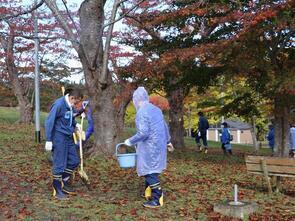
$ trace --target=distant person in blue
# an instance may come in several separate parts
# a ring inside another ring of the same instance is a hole
[[[293,123],[290,128],[290,149],[289,147],[290,151],[290,157],[291,157],[295,158],[295,123]]]
[[[136,117],[135,121],[136,125],[136,134],[123,142],[128,146],[137,145],[137,172],[139,176],[144,176],[145,180],[146,186],[151,188],[151,198],[147,202],[143,204],[144,207],[155,208],[163,205],[163,192],[160,183],[159,176],[162,171],[166,169],[167,155],[167,145],[172,146],[170,142],[170,134],[162,112],[159,108],[150,103],[148,94],[144,87],[138,87],[133,94],[133,103],[136,109]]]
[[[208,121],[204,116],[203,112],[198,112],[199,120],[198,125],[198,129],[197,134],[195,138],[196,143],[199,148],[200,151],[204,150],[203,149],[200,142],[200,139],[202,139],[203,144],[205,151],[206,155],[208,151],[207,136],[207,130],[209,129],[209,125]]]
[[[274,152],[275,138],[274,127],[271,123],[268,127],[269,129],[268,133],[266,137],[270,148],[271,148],[272,152],[272,156]]]
[[[230,132],[228,128],[228,124],[225,122],[224,121],[221,125],[222,129],[221,140],[222,145],[221,147],[224,153],[224,155],[227,155],[228,152],[231,156],[232,154],[232,150],[230,142],[231,141],[231,137]]]
[[[92,112],[89,102],[90,101],[86,101],[84,104],[82,103],[84,110],[85,108],[86,116],[88,124],[87,128],[85,133],[86,133],[85,141],[87,141],[93,133],[94,131],[93,123]]]
[[[76,128],[76,122],[74,117],[73,110],[74,105],[78,103],[83,97],[79,90],[72,89],[69,93],[62,97],[56,100],[53,104],[50,111],[45,123],[46,142],[45,147],[46,151],[53,151],[53,162],[52,166],[53,180],[52,187],[53,185],[53,196],[58,199],[63,199],[67,198],[67,194],[76,194],[74,190],[71,186],[69,182],[70,177],[77,166],[79,165],[80,161],[79,157],[77,153],[73,139],[73,134]]]

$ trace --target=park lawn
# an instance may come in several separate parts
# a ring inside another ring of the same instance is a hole
[[[18,122],[20,115],[18,109],[15,107],[0,107],[0,123],[3,122],[10,123],[14,123]],[[48,113],[42,112],[40,114],[40,124],[43,126]]]
[[[18,109],[15,107],[0,107],[0,123],[4,122],[5,123],[17,123],[19,120],[20,115]],[[48,113],[40,111],[40,126],[43,127]],[[87,128],[87,121],[84,121],[84,125],[83,127],[84,129]],[[81,123],[81,118],[78,118],[77,121],[79,123]],[[35,120],[35,116],[33,116],[33,121]]]
[[[0,121],[0,149],[1,153],[0,162],[0,220],[236,220],[213,212],[213,205],[223,200],[232,199],[233,185],[239,184],[239,199],[255,201],[259,206],[258,212],[250,216],[249,220],[295,220],[295,179],[284,179],[282,183],[283,192],[269,195],[263,177],[247,174],[244,161],[244,155],[251,153],[251,149],[247,147],[234,147],[234,154],[232,158],[223,157],[220,148],[212,147],[207,155],[196,152],[192,139],[186,140],[188,148],[182,151],[176,151],[168,154],[168,168],[161,176],[161,181],[165,194],[165,204],[162,208],[153,210],[144,208],[140,205],[145,201],[138,196],[144,180],[138,177],[134,169],[120,169],[116,160],[110,157],[99,156],[86,158],[85,169],[91,181],[91,190],[87,190],[77,175],[74,184],[78,191],[78,195],[72,197],[67,201],[61,201],[53,200],[51,196],[51,166],[48,160],[48,155],[44,150],[44,144],[34,144],[34,127]],[[263,150],[263,154],[269,154],[269,150]]]

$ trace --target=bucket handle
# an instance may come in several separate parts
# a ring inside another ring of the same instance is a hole
[[[118,148],[123,145],[125,145],[125,143],[118,143],[116,146],[116,158],[118,155]],[[134,146],[134,147],[136,151],[136,146]]]

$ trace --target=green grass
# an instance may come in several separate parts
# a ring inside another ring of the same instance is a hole
[[[0,150],[1,154],[0,161],[0,220],[113,220],[178,220],[238,220],[223,216],[213,211],[214,204],[225,200],[232,199],[233,185],[238,183],[239,189],[239,199],[256,202],[259,206],[259,210],[250,216],[249,220],[295,220],[295,179],[283,179],[281,193],[268,194],[266,184],[262,176],[247,174],[244,161],[244,156],[252,153],[252,148],[241,146],[233,146],[234,157],[224,157],[218,143],[209,143],[210,150],[208,154],[198,153],[193,139],[187,137],[186,142],[187,148],[181,151],[177,151],[168,154],[168,167],[160,177],[162,186],[164,190],[164,207],[153,210],[142,208],[143,199],[138,196],[145,180],[137,176],[134,169],[121,169],[116,160],[111,157],[95,156],[85,158],[85,169],[91,181],[91,191],[86,188],[77,175],[74,180],[74,185],[79,195],[71,197],[67,202],[61,202],[51,198],[51,165],[47,160],[49,156],[44,150],[44,144],[34,144],[34,125],[27,126],[0,121]],[[269,149],[264,149],[260,154],[270,155]],[[129,129],[125,135],[132,134],[135,130]]]
[[[8,108],[10,107],[0,107],[0,122],[13,123],[15,123],[19,121],[20,115],[19,111],[14,107]],[[40,124],[43,125],[45,125],[44,124],[47,114],[48,113],[42,112],[40,114]]]
[[[0,107],[0,124],[1,122],[8,123],[16,123],[19,121],[20,115],[19,111],[14,107],[11,108],[7,107]],[[46,118],[48,114],[49,113],[43,112],[41,112],[40,115],[40,123],[43,128],[44,126],[44,125]],[[87,121],[85,121],[84,126],[84,128],[87,128]],[[81,118],[77,119],[77,122],[81,123]],[[36,119],[34,118],[33,118],[34,120]]]
[[[0,122],[13,123],[17,122],[19,119],[19,112],[16,108],[0,107]],[[123,138],[127,138],[131,136],[136,132],[135,128],[126,127],[124,131]],[[240,144],[232,144],[233,149],[234,148],[242,148],[248,151],[250,151],[254,148],[250,145]],[[188,146],[193,146],[195,145],[195,141],[194,139],[189,137],[185,137],[184,139],[185,141],[185,145]],[[208,141],[208,146],[213,147],[220,148],[220,142],[212,141]],[[43,112],[41,112],[40,121],[41,122],[41,126],[44,126],[44,123],[47,116],[47,113]],[[84,129],[85,128],[87,128],[87,121],[85,121]],[[265,149],[261,151],[268,153],[269,151]],[[76,119],[78,120],[76,121],[80,123],[80,119]]]

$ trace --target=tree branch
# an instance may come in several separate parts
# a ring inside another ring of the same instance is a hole
[[[44,0],[41,0],[40,3],[37,4],[30,9],[26,11],[18,13],[13,15],[3,16],[0,17],[0,21],[3,20],[5,20],[20,16],[26,14],[28,14],[32,12],[42,6],[44,2]]]
[[[75,28],[78,33],[78,29],[76,25],[74,20],[70,14],[70,13],[66,4],[66,0],[62,0],[63,3],[66,9],[67,13]]]
[[[108,29],[106,38],[105,47],[103,55],[103,57],[102,72],[100,78],[100,83],[102,84],[106,84],[107,82],[107,74],[108,64],[109,52],[112,35],[113,30],[114,22],[112,22],[113,21],[115,20],[116,14],[120,1],[121,0],[115,0],[114,4],[113,5],[111,16],[111,19],[112,24],[111,23]]]
[[[110,23],[104,25],[103,28],[104,28],[113,24],[119,21],[125,17],[139,5],[145,1],[147,0],[142,0],[136,4],[126,12],[119,17],[119,18],[112,21],[112,19]],[[123,0],[125,1],[119,2],[117,7],[122,3],[123,3],[127,0]]]
[[[79,43],[77,43],[77,37],[69,26],[66,20],[60,12],[56,4],[55,0],[44,0],[46,5],[47,5],[54,15],[57,20],[69,37],[71,42],[72,42],[74,48],[78,53],[79,49]]]
[[[56,40],[61,39],[69,41],[73,43],[79,43],[79,41],[78,40],[74,40],[74,41],[71,39],[64,37],[60,36],[52,37],[44,37],[38,36],[40,37],[37,37],[37,39],[42,40]],[[36,39],[36,37],[32,35],[24,35],[18,32],[15,32],[15,37],[19,37],[24,38],[29,40],[33,40]],[[0,32],[0,36],[5,36],[9,37],[10,35],[8,33],[4,32]]]
[[[159,33],[154,32],[153,30],[149,29],[143,25],[141,21],[136,18],[132,16],[127,15],[125,16],[132,19],[137,23],[137,27],[138,27],[147,32],[150,36],[159,40],[163,40],[162,39]]]

